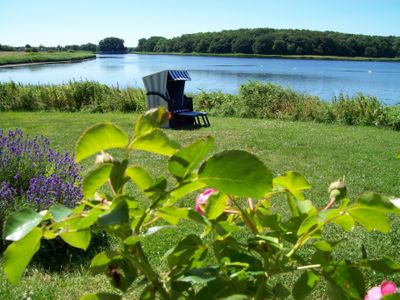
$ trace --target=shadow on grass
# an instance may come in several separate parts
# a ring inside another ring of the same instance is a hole
[[[60,272],[80,270],[83,268],[88,269],[92,258],[98,253],[102,251],[109,250],[112,246],[111,238],[101,231],[100,233],[92,234],[91,243],[86,251],[70,246],[58,237],[52,240],[42,240],[40,249],[32,259],[31,264],[39,268],[48,272]]]

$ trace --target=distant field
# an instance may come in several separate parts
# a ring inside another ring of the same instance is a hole
[[[93,58],[96,56],[92,52],[82,51],[70,52],[66,51],[54,52],[28,52],[6,51],[0,51],[0,66],[4,65],[23,64],[30,63],[55,62],[66,61],[73,61]]]

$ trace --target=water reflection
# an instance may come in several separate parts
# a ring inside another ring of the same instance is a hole
[[[400,79],[400,63],[392,62],[373,62],[339,61],[244,58],[182,56],[164,55],[133,55],[99,55],[96,60],[91,60],[80,63],[64,64],[36,65],[13,68],[0,68],[0,81],[11,81],[34,84],[41,83],[59,84],[74,80],[94,80],[110,85],[123,87],[130,86],[136,86],[143,87],[142,77],[152,73],[167,69],[179,69],[188,70],[193,80],[187,85],[188,91],[196,92],[200,90],[218,90],[229,93],[237,93],[241,84],[251,81],[273,82],[289,87],[295,90],[319,96],[324,99],[328,100],[342,92],[351,95],[360,92],[378,97],[381,101],[391,104],[400,103],[400,90],[398,86]]]

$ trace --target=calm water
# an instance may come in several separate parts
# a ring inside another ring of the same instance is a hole
[[[342,61],[304,60],[280,59],[241,58],[207,57],[159,55],[129,55],[99,55],[97,59],[80,63],[66,64],[38,65],[26,67],[6,68],[0,68],[0,81],[11,81],[35,84],[58,84],[67,82],[71,80],[92,80],[119,87],[134,86],[143,87],[141,77],[155,72],[167,69],[179,69],[188,70],[193,80],[186,85],[187,91],[197,92],[201,90],[219,90],[230,93],[237,93],[241,84],[253,80],[278,83],[306,93],[319,96],[327,101],[342,92],[352,95],[358,92],[375,96],[383,102],[390,104],[400,103],[400,63],[390,62],[364,62]]]

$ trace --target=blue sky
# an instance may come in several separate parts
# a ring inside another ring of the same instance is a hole
[[[97,43],[105,37],[114,36],[124,39],[126,46],[136,46],[139,38],[157,35],[170,38],[181,34],[229,29],[265,27],[339,31],[339,32],[375,35],[400,35],[400,0],[249,0],[96,0],[0,0],[0,44],[22,46],[26,44],[52,46],[72,44]]]

